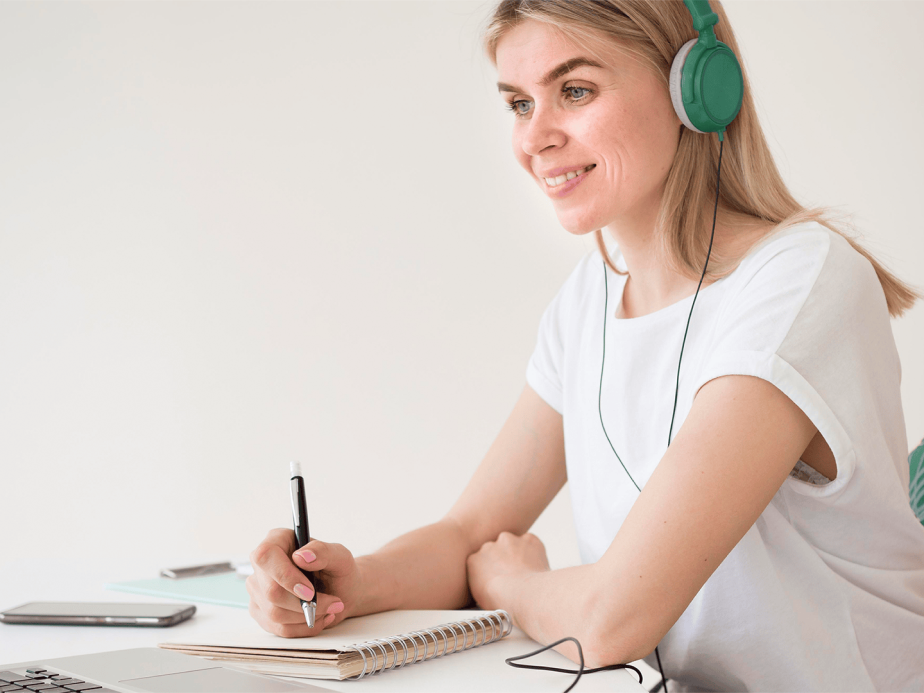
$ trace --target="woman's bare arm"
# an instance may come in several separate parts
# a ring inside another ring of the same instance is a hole
[[[466,572],[466,558],[487,541],[494,540],[504,530],[518,535],[526,532],[566,481],[562,418],[527,385],[508,419],[467,486],[448,514],[440,521],[405,534],[373,553],[356,559],[362,578],[362,595],[355,608],[347,611],[349,617],[393,609],[453,609],[467,606],[471,601]]]
[[[807,416],[775,386],[755,377],[735,375],[714,379],[701,388],[686,420],[638,498],[609,548],[597,563],[556,570],[508,574],[490,581],[487,608],[506,608],[517,624],[536,641],[547,644],[569,635],[581,640],[587,667],[633,661],[649,654],[687,607],[701,587],[761,514],[817,432]],[[555,648],[577,662],[575,645],[567,643]]]

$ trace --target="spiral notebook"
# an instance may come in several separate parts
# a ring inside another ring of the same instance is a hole
[[[179,640],[162,643],[158,647],[233,664],[258,673],[278,676],[341,680],[362,678],[386,669],[395,669],[491,643],[508,635],[514,627],[507,611],[457,611],[399,610],[348,619],[317,636],[308,638],[282,638],[264,631],[254,622],[236,631],[224,630],[214,636]]]

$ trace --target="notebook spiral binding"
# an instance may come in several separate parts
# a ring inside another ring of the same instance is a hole
[[[512,619],[505,610],[497,610],[481,617],[439,625],[432,628],[352,645],[348,650],[354,650],[363,657],[363,671],[358,675],[344,680],[358,680],[367,675],[372,675],[381,671],[403,667],[411,657],[406,641],[410,641],[413,647],[413,663],[439,657],[486,644],[509,634],[513,629]],[[387,657],[385,646],[391,647],[394,657],[391,666],[386,667]],[[377,653],[373,648],[379,650],[383,657],[382,667],[377,669]],[[464,626],[469,626],[472,633],[472,642],[466,645],[467,633]],[[431,638],[434,649],[431,655],[427,653],[429,642],[426,636]],[[398,665],[399,653],[395,641],[403,648],[403,657]],[[423,648],[423,657],[419,659],[420,653],[416,638],[420,638]],[[481,629],[482,638],[479,644],[476,626]],[[456,626],[461,632],[461,648],[456,631]],[[452,634],[452,649],[449,648],[449,636],[447,630]],[[486,623],[491,629],[490,639],[487,634]],[[371,671],[369,662],[365,650],[371,656]],[[440,653],[440,641],[444,645]]]

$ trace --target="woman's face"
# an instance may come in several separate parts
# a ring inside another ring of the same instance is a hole
[[[570,232],[578,235],[609,226],[618,239],[622,234],[650,233],[655,223],[659,200],[679,142],[681,122],[673,109],[668,91],[654,75],[629,55],[613,50],[611,45],[593,43],[596,54],[608,57],[605,64],[542,22],[527,20],[509,31],[499,41],[496,54],[499,91],[513,111],[513,150],[518,161],[552,201],[561,224]],[[579,175],[562,183],[562,175]]]

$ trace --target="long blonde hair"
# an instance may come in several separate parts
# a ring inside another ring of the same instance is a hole
[[[549,24],[580,46],[590,43],[602,37],[615,48],[630,54],[655,73],[668,91],[670,69],[674,56],[683,44],[697,36],[688,8],[679,0],[501,0],[483,33],[483,46],[490,60],[496,67],[496,49],[501,36],[527,18]],[[855,232],[853,225],[824,207],[805,208],[793,198],[776,167],[758,119],[747,74],[742,63],[744,91],[740,112],[727,128],[722,160],[718,217],[743,224],[775,224],[769,232],[813,220],[842,236],[873,265],[883,289],[890,316],[899,317],[922,295],[891,273],[853,238],[835,225],[833,219]],[[655,231],[676,271],[698,279],[706,259],[715,201],[720,142],[717,137],[703,136],[683,126],[678,147],[662,196]],[[720,19],[714,28],[716,37],[740,57],[737,41],[720,0],[710,0],[712,10]],[[724,256],[713,249],[706,276],[715,280],[733,271],[746,251],[735,256]],[[618,272],[605,249],[600,229],[595,231],[596,240],[607,263]]]

